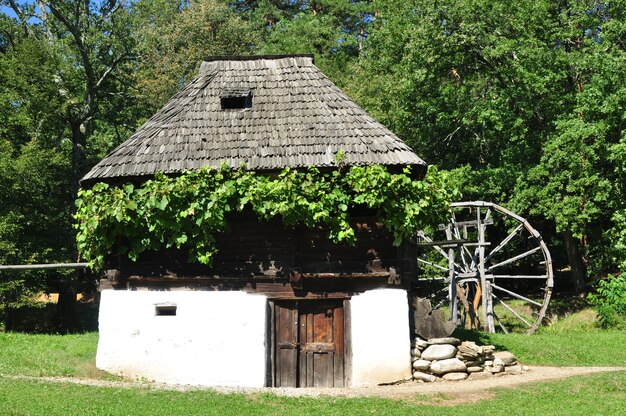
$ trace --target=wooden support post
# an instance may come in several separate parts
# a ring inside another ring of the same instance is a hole
[[[478,263],[479,267],[480,286],[482,290],[481,299],[483,326],[485,331],[489,331],[488,319],[490,312],[488,309],[488,299],[489,295],[486,289],[486,282],[485,265],[484,261],[485,257],[485,225],[482,224],[481,212],[480,207],[477,207],[477,222],[479,259]]]
[[[494,309],[492,291],[491,281],[485,281],[485,291],[487,294],[487,312],[486,331],[491,333],[495,333],[495,324],[494,315],[495,317]]]
[[[457,286],[455,268],[455,254],[454,247],[448,247],[448,258],[449,280],[450,278],[449,287],[450,315],[451,322],[452,320],[457,326],[460,322],[458,310],[457,290]],[[452,224],[448,224],[446,231],[446,236],[447,240],[453,240],[452,229]]]

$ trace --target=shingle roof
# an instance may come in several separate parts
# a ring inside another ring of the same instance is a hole
[[[314,64],[310,56],[284,56],[280,57],[257,57],[219,58],[203,62],[198,76],[134,133],[130,138],[115,149],[83,177],[83,181],[109,178],[151,175],[159,171],[174,173],[206,166],[219,167],[223,162],[238,169],[242,164],[249,170],[277,170],[287,167],[297,168],[310,166],[323,167],[334,166],[337,152],[343,151],[345,155],[344,163],[348,165],[426,165],[409,147],[390,131],[367,114],[326,77]],[[240,109],[222,109],[222,98],[249,96],[253,99],[251,107]]]

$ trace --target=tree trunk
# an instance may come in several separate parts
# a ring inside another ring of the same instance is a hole
[[[586,289],[586,270],[583,263],[578,243],[569,230],[562,232],[563,239],[571,270],[571,276],[574,289],[577,293],[584,293]]]
[[[54,318],[54,325],[59,332],[71,332],[77,329],[78,320],[76,306],[77,285],[83,274],[77,271],[70,275],[62,277],[58,285],[59,297]],[[86,125],[78,121],[73,120],[69,122],[72,133],[72,168],[71,199],[70,203],[72,215],[75,211],[74,202],[76,199],[80,185],[79,181],[84,171],[85,156],[84,151],[86,144]],[[75,261],[80,261],[75,241],[72,237],[68,243],[74,254]]]
[[[71,278],[67,276],[60,285],[59,290],[59,296],[54,318],[54,328],[61,333],[66,333],[75,331],[77,328],[76,297],[77,292]]]

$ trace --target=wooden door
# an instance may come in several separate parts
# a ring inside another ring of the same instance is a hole
[[[298,315],[297,302],[276,302],[274,308],[274,322],[275,356],[274,360],[275,366],[274,387],[296,387],[298,382],[298,360],[299,356],[298,352]]]
[[[343,300],[314,300],[312,301],[277,301],[274,305],[275,345],[274,374],[274,386],[291,387],[345,387],[345,353]]]

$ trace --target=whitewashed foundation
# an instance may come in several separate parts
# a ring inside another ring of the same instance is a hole
[[[264,387],[266,379],[267,348],[266,343],[267,318],[266,314],[267,300],[265,296],[241,292],[191,291],[144,291],[104,290],[101,294],[99,322],[100,332],[96,362],[98,368],[122,376],[152,380],[165,383],[210,386]],[[411,378],[411,367],[407,293],[400,289],[377,289],[353,296],[350,301],[352,360],[351,386],[369,386]],[[176,316],[157,316],[156,311],[157,306],[176,307]]]
[[[105,290],[101,295],[99,322],[100,334],[96,362],[98,368],[127,377],[138,377],[166,383],[219,386],[264,387],[266,370],[266,349],[265,342],[267,297],[238,292],[192,291],[139,291]],[[176,306],[176,316],[155,316],[155,309],[157,305]]]
[[[369,386],[411,378],[410,355],[409,316],[407,294],[405,290],[397,289],[377,289],[355,296],[351,300],[352,371],[352,386]]]

